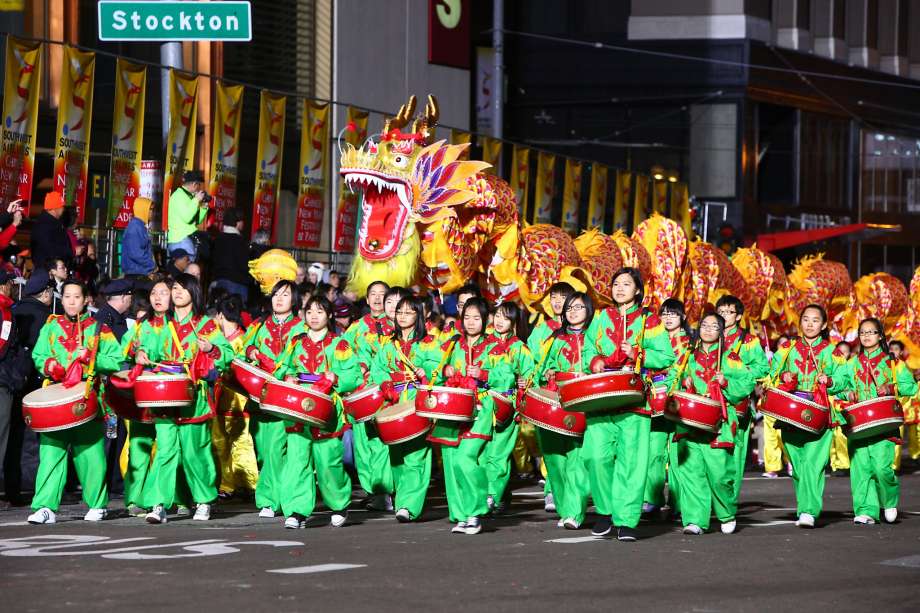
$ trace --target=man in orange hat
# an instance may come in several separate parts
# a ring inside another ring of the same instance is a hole
[[[53,258],[61,258],[69,263],[74,255],[71,243],[61,219],[64,212],[65,203],[61,193],[52,191],[47,194],[44,201],[44,210],[36,219],[31,228],[30,248],[33,262],[36,267],[45,267],[46,263]]]

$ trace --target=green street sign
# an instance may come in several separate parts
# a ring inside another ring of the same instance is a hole
[[[100,0],[98,5],[99,39],[103,41],[181,41],[190,40],[250,41],[252,37],[250,1],[221,1],[209,2],[187,1],[134,1]]]

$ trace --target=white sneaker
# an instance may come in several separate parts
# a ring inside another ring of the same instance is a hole
[[[331,527],[343,527],[347,522],[348,516],[348,512],[349,511],[345,510],[340,512],[333,512],[331,516],[330,523]]]
[[[564,518],[559,518],[556,525],[557,528],[563,528],[564,526]]]
[[[496,506],[495,499],[493,495],[488,495],[487,498],[487,507],[490,511],[494,510]]]
[[[293,515],[285,519],[284,526],[285,529],[299,529],[305,527],[305,520],[302,520],[296,516]]]
[[[551,513],[556,512],[556,507],[553,495],[554,494],[550,493],[545,496],[545,500],[544,509],[546,512]]]
[[[98,508],[96,509],[91,509],[86,513],[84,517],[84,521],[89,521],[96,522],[104,520],[107,515],[107,509],[103,508]]]
[[[397,521],[401,523],[407,523],[411,522],[411,515],[408,509],[404,508],[400,508],[395,514]]]
[[[146,522],[152,524],[163,524],[167,523],[167,515],[163,506],[164,505],[156,505],[151,512],[148,513],[145,517]]]
[[[894,523],[898,516],[898,512],[897,508],[888,508],[884,510],[884,520],[888,523]]]
[[[731,534],[735,532],[736,526],[736,520],[732,520],[727,522],[723,522],[721,525],[721,532],[724,534]]]
[[[259,518],[264,518],[268,519],[270,518],[274,518],[276,514],[272,508],[268,507],[263,507],[260,511],[258,515]]]
[[[466,533],[467,522],[459,522],[451,529],[451,533],[462,534]]]
[[[813,528],[815,525],[815,519],[813,515],[806,513],[801,513],[796,522],[796,526],[803,528]]]
[[[192,519],[196,521],[207,521],[210,519],[211,509],[211,504],[198,504],[194,515]]]
[[[474,535],[479,534],[482,530],[482,525],[480,519],[477,517],[471,517],[467,520],[465,530],[465,534],[470,535]]]
[[[27,521],[31,524],[52,524],[56,523],[56,514],[47,507],[43,507],[28,516]]]
[[[690,535],[700,535],[703,533],[702,529],[698,526],[694,524],[689,524],[683,528],[683,534]]]
[[[875,520],[871,517],[867,515],[858,515],[854,517],[854,523],[862,525],[870,525],[875,524]]]
[[[578,530],[580,527],[582,525],[573,518],[565,518],[562,523],[564,528],[568,530]]]
[[[177,505],[176,511],[176,515],[180,517],[185,517],[191,515],[190,508],[184,505]]]

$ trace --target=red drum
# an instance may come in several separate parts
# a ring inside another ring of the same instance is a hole
[[[367,385],[349,394],[343,398],[344,411],[354,419],[356,423],[363,423],[373,418],[377,411],[381,409],[385,402],[385,398],[378,385],[368,386]]]
[[[111,384],[108,384],[103,391],[103,402],[116,414],[121,417],[135,422],[146,423],[153,423],[153,419],[148,410],[138,407],[135,398],[133,388],[127,389],[118,388]],[[123,379],[128,379],[128,371],[122,371],[112,375]]]
[[[239,358],[235,358],[231,363],[231,368],[237,381],[242,387],[253,401],[259,402],[266,382],[276,379],[272,374]]]
[[[196,388],[189,376],[185,373],[177,374],[166,374],[155,372],[146,372],[138,376],[133,388],[135,400],[138,408],[145,409],[178,409],[193,405],[196,400]]]
[[[669,398],[664,415],[668,419],[687,426],[714,433],[719,431],[722,419],[722,408],[719,402],[703,396],[682,391],[675,391]]]
[[[861,439],[870,438],[890,433],[897,430],[904,422],[903,408],[894,396],[883,396],[877,398],[853,404],[843,409],[848,426],[846,432],[848,437],[854,439]]]
[[[772,417],[780,421],[813,434],[819,434],[826,429],[830,420],[830,412],[829,408],[797,395],[775,388],[767,388],[763,405],[760,409],[761,413]]]
[[[650,389],[649,399],[648,397],[652,417],[663,417],[666,410],[668,396],[668,388],[661,386],[655,386]]]
[[[581,438],[586,428],[586,418],[584,413],[567,411],[562,408],[557,393],[546,389],[531,388],[527,390],[523,404],[519,411],[522,417],[536,426],[564,435]]]
[[[85,382],[67,389],[60,383],[47,386],[29,393],[23,399],[23,417],[26,425],[36,432],[53,432],[77,427],[90,421],[96,417],[98,409],[96,393],[91,391],[88,398],[84,398]]]
[[[414,401],[405,401],[387,407],[378,412],[375,417],[376,427],[380,438],[386,445],[396,445],[413,439],[426,434],[431,427],[431,421],[417,414]]]
[[[562,407],[569,411],[589,413],[621,409],[631,409],[643,404],[645,399],[645,391],[642,377],[633,370],[620,370],[579,376],[575,378],[559,382],[559,395]]]
[[[418,388],[415,399],[415,406],[417,415],[431,419],[468,422],[474,420],[476,401],[476,395],[473,390],[462,388],[439,386],[433,386],[427,387],[423,386]]]
[[[274,379],[267,382],[263,390],[259,408],[264,412],[286,420],[307,424],[321,428],[327,426],[335,418],[335,406],[331,396],[318,392],[310,386]]]
[[[514,395],[517,390],[512,390],[509,395],[504,394],[490,389],[488,393],[493,400],[494,407],[495,423],[500,426],[505,424],[510,421],[514,413]]]

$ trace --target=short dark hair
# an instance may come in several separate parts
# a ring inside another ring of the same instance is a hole
[[[242,214],[240,210],[234,207],[229,209],[225,210],[222,222],[224,226],[234,226],[238,223],[243,220]]]
[[[398,286],[389,287],[384,296],[384,301],[388,300],[391,296],[398,296],[400,299],[400,301],[405,298],[413,296],[412,292],[404,287]],[[424,312],[422,315],[422,319],[424,319]]]
[[[633,267],[622,267],[618,270],[617,270],[611,278],[611,287],[617,278],[625,274],[631,277],[637,289],[633,302],[638,306],[642,305],[644,298],[644,283],[642,279],[641,272],[637,269]]]
[[[571,333],[570,324],[567,314],[570,306],[575,300],[581,300],[584,304],[586,312],[586,318],[580,330],[583,332],[588,328],[593,318],[595,310],[593,302],[590,296],[584,292],[574,292],[566,298],[561,315],[562,319],[562,325],[557,331],[558,335]]]
[[[295,282],[291,280],[283,279],[276,282],[268,296],[269,300],[275,296],[280,291],[285,288],[290,288],[292,299],[292,311],[296,313],[301,302],[301,294]]]
[[[482,296],[481,290],[479,286],[475,284],[471,283],[467,283],[460,288],[455,292],[455,296],[459,299],[459,296],[465,294],[469,294],[474,297],[481,298]]]
[[[375,285],[382,285],[386,293],[390,289],[389,285],[384,281],[380,280],[376,280],[367,285],[366,292],[369,294],[372,289]]]
[[[203,314],[204,308],[204,304],[203,295],[200,284],[197,278],[187,273],[179,273],[174,280],[174,285],[178,285],[190,293],[191,299],[192,310],[195,315],[199,315]],[[176,307],[173,304],[173,309]]]
[[[303,310],[306,311],[315,305],[325,312],[327,316],[327,328],[330,332],[334,330],[334,312],[332,303],[325,297],[319,294],[310,296],[307,300]]]
[[[487,301],[480,297],[473,297],[466,301],[464,304],[463,312],[459,314],[461,322],[460,328],[463,329],[464,335],[466,331],[463,327],[462,320],[467,310],[474,309],[480,314],[483,328],[481,332],[484,335],[488,322],[489,306]]]
[[[61,293],[62,295],[67,286],[71,285],[79,287],[84,297],[88,296],[88,289],[85,283],[75,278],[68,278],[62,282],[61,289]]]
[[[242,317],[243,305],[242,298],[237,294],[229,294],[222,297],[217,303],[217,312],[222,315],[229,321],[235,323],[241,327],[245,327]]]
[[[202,170],[196,169],[192,169],[184,172],[182,181],[184,183],[199,182],[204,182],[204,174]]]
[[[557,294],[562,294],[566,298],[570,295],[576,291],[569,283],[565,282],[556,282],[551,285],[547,293],[548,295]]]
[[[724,306],[728,306],[733,308],[739,316],[744,314],[744,305],[740,299],[732,295],[728,294],[729,295],[723,295],[716,303],[715,308],[718,309]]]

